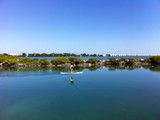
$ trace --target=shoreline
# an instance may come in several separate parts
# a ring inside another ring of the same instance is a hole
[[[158,65],[160,64],[156,64],[141,62],[134,62],[130,64],[130,63],[125,62],[121,62],[117,64],[114,64],[110,62],[98,62],[96,63],[86,63],[74,64],[74,67],[80,67],[84,68],[89,67],[101,67],[110,66],[108,65],[113,66],[131,66],[135,67],[133,66],[137,67],[146,66],[151,66]],[[67,63],[55,65],[51,64],[46,65],[42,65],[26,64],[12,64],[14,65],[6,64],[2,64],[1,62],[0,67],[1,69],[12,68],[55,68],[62,67],[60,68],[67,67],[69,68],[71,64],[72,63]]]

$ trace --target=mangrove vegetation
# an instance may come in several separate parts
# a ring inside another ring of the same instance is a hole
[[[33,59],[26,57],[22,57],[14,56],[3,54],[4,55],[0,55],[0,66],[1,68],[12,67],[16,68],[17,67],[29,67],[33,68],[40,67],[69,67],[71,64],[75,66],[82,67],[92,67],[97,66],[95,67],[102,66],[110,65],[121,66],[141,66],[156,65],[160,64],[160,56],[155,56],[151,57],[148,59],[137,59],[129,58],[125,59],[125,58],[118,59],[114,58],[110,58],[106,60],[99,60],[95,58],[91,58],[87,60],[82,60],[81,58],[75,57],[56,57],[54,58],[50,61],[44,58],[42,59]]]

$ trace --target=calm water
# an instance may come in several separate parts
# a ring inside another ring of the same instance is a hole
[[[62,71],[67,73],[68,69],[59,69],[61,68],[51,70],[43,69],[27,70],[29,69],[21,70],[11,70],[7,71],[1,70],[0,73],[0,120],[160,120],[160,67],[142,68],[126,68],[111,67],[107,68],[103,68],[95,69],[97,68],[84,69],[80,68],[75,70],[79,72],[79,74],[60,74]],[[74,83],[70,81],[74,79]]]
[[[141,59],[147,59],[151,57],[152,56],[115,56],[111,58],[118,58],[116,59],[125,58],[127,59],[128,58]],[[87,60],[91,58],[95,58],[99,60],[106,60],[112,57],[106,57],[108,56],[102,57],[97,57],[99,56],[95,57],[77,57],[80,58],[83,60]],[[35,59],[33,58],[41,59],[45,59],[43,58],[50,60],[51,60],[56,57],[30,57],[28,58]],[[67,57],[70,58],[75,58],[73,57]]]

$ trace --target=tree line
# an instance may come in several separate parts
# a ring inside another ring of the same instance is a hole
[[[33,53],[25,54],[27,53],[23,53],[19,56],[23,57],[27,57],[25,56],[32,57],[81,57],[79,56],[87,57],[91,56],[94,57],[98,56],[101,57],[104,55],[100,54],[90,54],[84,53],[80,54],[68,53],[49,53],[51,54],[43,53]],[[110,56],[110,54],[106,54],[105,56]]]

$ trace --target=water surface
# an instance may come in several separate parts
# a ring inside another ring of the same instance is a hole
[[[108,60],[110,58],[114,58],[119,59],[123,58],[127,59],[128,58],[141,59],[147,59],[151,57],[152,56],[114,56],[108,57],[110,56],[105,56],[103,57],[99,56],[93,57],[95,56],[89,56],[85,57],[83,56],[79,57],[75,57],[71,56],[72,57],[66,57],[69,58],[81,58],[83,60],[87,60],[91,58],[95,58],[99,60]],[[28,57],[28,58],[33,59],[37,58],[35,59],[44,59],[44,58],[48,60],[51,60],[57,57]]]
[[[8,71],[0,70],[0,120],[160,120],[160,73],[158,68],[139,68],[135,69],[127,68],[120,68],[110,67],[108,68],[103,68],[77,69],[75,70],[82,73],[78,74],[60,74],[60,72],[68,72],[68,69],[54,69],[18,70],[6,70]]]

